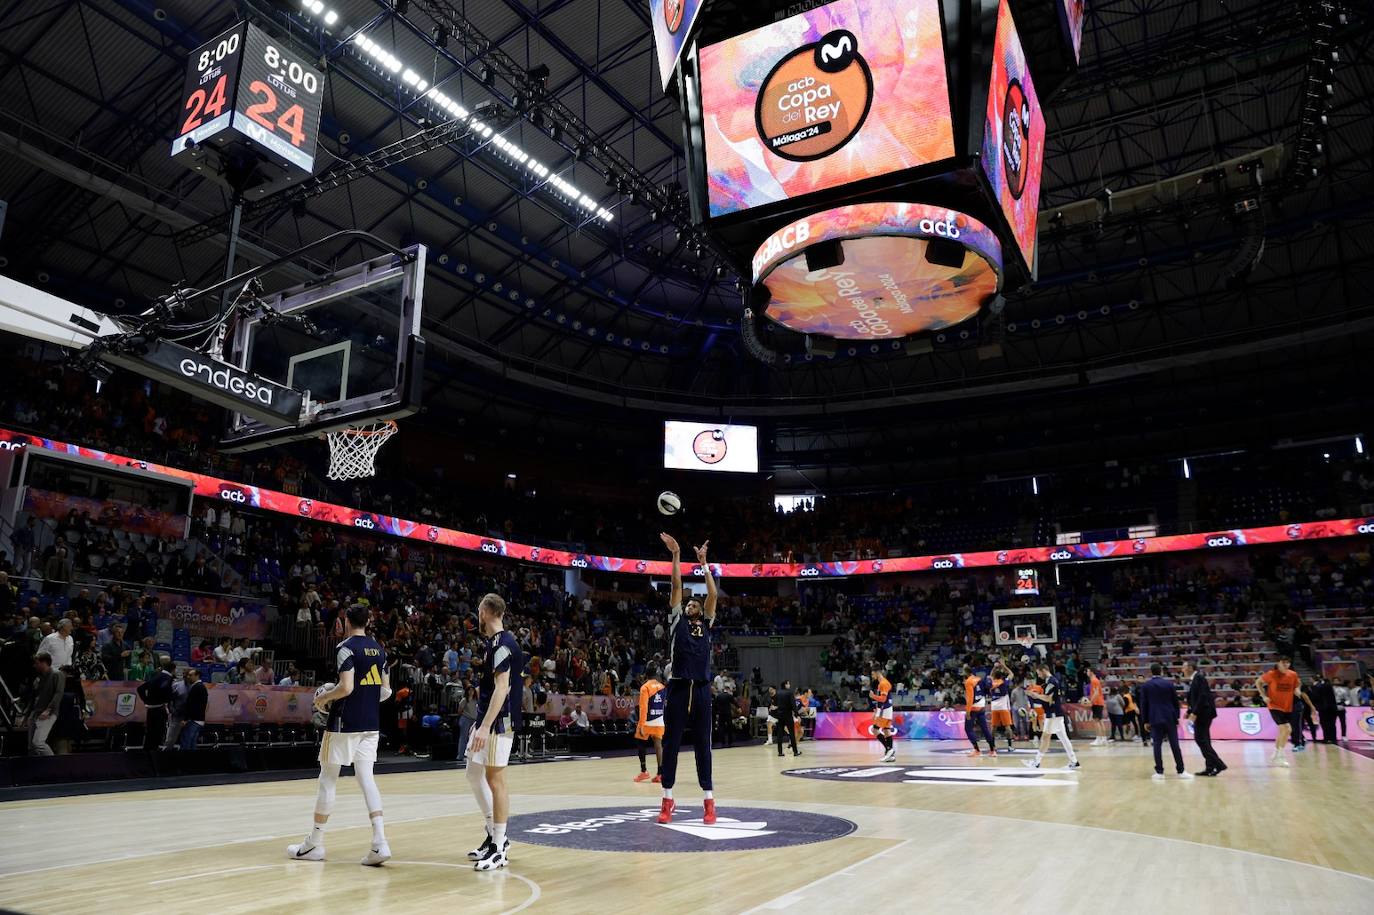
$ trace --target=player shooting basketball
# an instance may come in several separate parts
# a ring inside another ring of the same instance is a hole
[[[716,616],[717,588],[707,557],[708,540],[694,550],[705,581],[707,594],[704,602],[694,597],[683,603],[679,545],[673,537],[664,532],[660,537],[671,553],[673,570],[669,620],[670,660],[666,697],[662,773],[663,799],[657,823],[670,823],[675,805],[673,795],[679,751],[684,730],[691,725],[699,783],[704,793],[704,824],[716,822],[712,785],[711,727],[712,705],[710,665],[711,649],[710,631]]]

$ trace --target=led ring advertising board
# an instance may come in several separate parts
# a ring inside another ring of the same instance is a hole
[[[752,262],[754,282],[769,290],[768,317],[793,331],[850,340],[894,339],[913,333],[950,326],[973,316],[1000,289],[1003,250],[992,230],[976,219],[946,208],[906,202],[857,204],[823,211],[792,222],[770,235],[757,250]],[[838,243],[838,264],[810,270],[806,251],[826,243]]]

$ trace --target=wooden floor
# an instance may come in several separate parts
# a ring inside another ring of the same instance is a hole
[[[357,866],[370,837],[356,784],[342,780],[324,864],[287,861],[283,849],[308,829],[315,783],[302,780],[81,796],[0,804],[0,908],[32,913],[330,912],[402,911],[612,913],[776,912],[839,915],[984,911],[1129,913],[1134,912],[1372,912],[1374,901],[1374,761],[1340,748],[1316,746],[1285,770],[1267,767],[1267,744],[1222,743],[1231,770],[1218,779],[1154,782],[1142,747],[1080,748],[1084,769],[1044,777],[1073,784],[1048,790],[1019,783],[924,783],[941,772],[917,766],[1021,767],[1017,759],[966,760],[948,743],[907,744],[900,749],[901,770],[919,773],[912,780],[819,780],[779,774],[803,766],[875,766],[879,748],[871,742],[804,744],[805,756],[782,760],[759,746],[716,752],[716,796],[723,817],[735,806],[829,814],[858,824],[852,835],[793,848],[668,854],[587,851],[516,843],[508,872],[474,874],[463,855],[480,837],[481,825],[461,771],[440,771],[380,776],[393,860],[380,870]],[[597,806],[656,806],[656,786],[631,782],[637,762],[623,757],[520,766],[510,769],[515,814]],[[679,803],[699,799],[690,754],[684,754]]]

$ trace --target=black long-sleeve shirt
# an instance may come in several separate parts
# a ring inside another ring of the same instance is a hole
[[[188,687],[185,705],[182,714],[182,720],[204,723],[208,701],[208,689],[203,682],[197,681]]]

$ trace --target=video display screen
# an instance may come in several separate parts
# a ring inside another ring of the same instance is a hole
[[[971,217],[943,208],[913,203],[870,203],[840,207],[818,213],[784,227],[765,240],[754,259],[754,282],[763,282],[769,291],[768,317],[795,331],[848,340],[885,340],[954,325],[974,315],[998,290],[1002,263],[1001,247],[991,229]],[[814,271],[800,251],[804,246],[839,240],[840,262]],[[947,246],[945,251],[931,255],[932,241]]]
[[[729,425],[674,421],[665,421],[664,467],[670,469],[695,470],[723,472],[756,473],[759,468],[757,438],[757,427],[745,425]]]
[[[650,0],[650,12],[655,41],[655,47],[662,87],[666,90],[671,81],[680,55],[705,0]]]
[[[1073,50],[1075,63],[1081,60],[1081,48],[1086,9],[1086,0],[1061,0],[1064,13]]]
[[[838,0],[699,50],[699,65],[709,216],[718,217],[953,157],[954,149],[939,0]]]
[[[1000,0],[982,151],[982,163],[1028,268],[1034,270],[1038,211],[1046,132],[1046,121],[1037,96],[1020,39],[1007,0]]]

